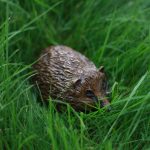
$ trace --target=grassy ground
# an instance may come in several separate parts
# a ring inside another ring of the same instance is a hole
[[[14,150],[19,149],[48,149],[59,150],[72,149],[76,150],[81,149],[93,150],[98,149],[103,149],[107,150],[118,149],[133,150],[150,149],[150,72],[150,2],[147,0],[87,0],[83,1],[67,0],[10,0],[0,0],[0,149]],[[52,44],[64,44],[70,46],[84,54],[92,60],[97,66],[104,65],[109,78],[110,88],[112,92],[111,97],[111,101],[113,109],[111,112],[105,112],[102,108],[88,114],[74,112],[68,105],[67,112],[61,114],[55,111],[53,104],[50,104],[49,109],[40,106],[36,101],[36,95],[29,81],[32,75],[31,65],[37,58],[41,50]]]

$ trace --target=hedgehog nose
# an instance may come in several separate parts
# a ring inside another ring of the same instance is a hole
[[[111,107],[109,101],[106,99],[102,101],[100,101],[101,108],[106,106],[107,111],[110,112],[111,111]]]

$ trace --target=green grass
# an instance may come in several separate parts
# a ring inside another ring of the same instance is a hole
[[[93,150],[98,149],[111,150],[115,149],[136,150],[142,149],[147,150],[150,148],[150,72],[150,2],[147,0],[137,0],[133,1],[125,0],[87,0],[83,1],[67,0],[10,0],[0,0],[0,149],[14,150],[19,149],[47,149],[59,150],[72,149],[76,150],[80,149]],[[36,100],[36,95],[30,82],[32,75],[31,65],[38,57],[41,50],[53,44],[64,44],[76,49],[91,59],[97,66],[104,65],[109,79],[110,88],[112,92],[111,97],[112,111],[109,113],[102,109],[87,114],[76,112],[68,105],[67,111],[63,113],[59,113],[56,111],[53,103],[51,103],[48,109],[39,105]]]

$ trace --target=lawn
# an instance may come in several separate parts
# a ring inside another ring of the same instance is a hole
[[[20,150],[24,149],[49,150],[49,149],[56,150],[102,150],[146,150],[150,149],[150,0],[86,0],[82,1],[68,0],[0,0],[0,150]],[[32,65],[37,59],[42,49],[52,45],[57,45],[60,44],[67,45],[77,50],[86,56],[95,63],[97,67],[104,65],[109,80],[110,96],[112,111],[107,113],[104,109],[99,108],[95,111],[87,113],[79,112],[75,112],[68,104],[66,112],[59,113],[55,109],[54,103],[50,101],[50,104],[48,108],[39,105],[37,101],[37,95],[31,81],[33,74]]]

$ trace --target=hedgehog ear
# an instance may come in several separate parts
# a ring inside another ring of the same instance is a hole
[[[98,70],[99,72],[104,73],[104,66],[100,66]]]
[[[76,88],[80,87],[82,83],[82,79],[79,79],[75,80],[73,84],[74,88]]]

